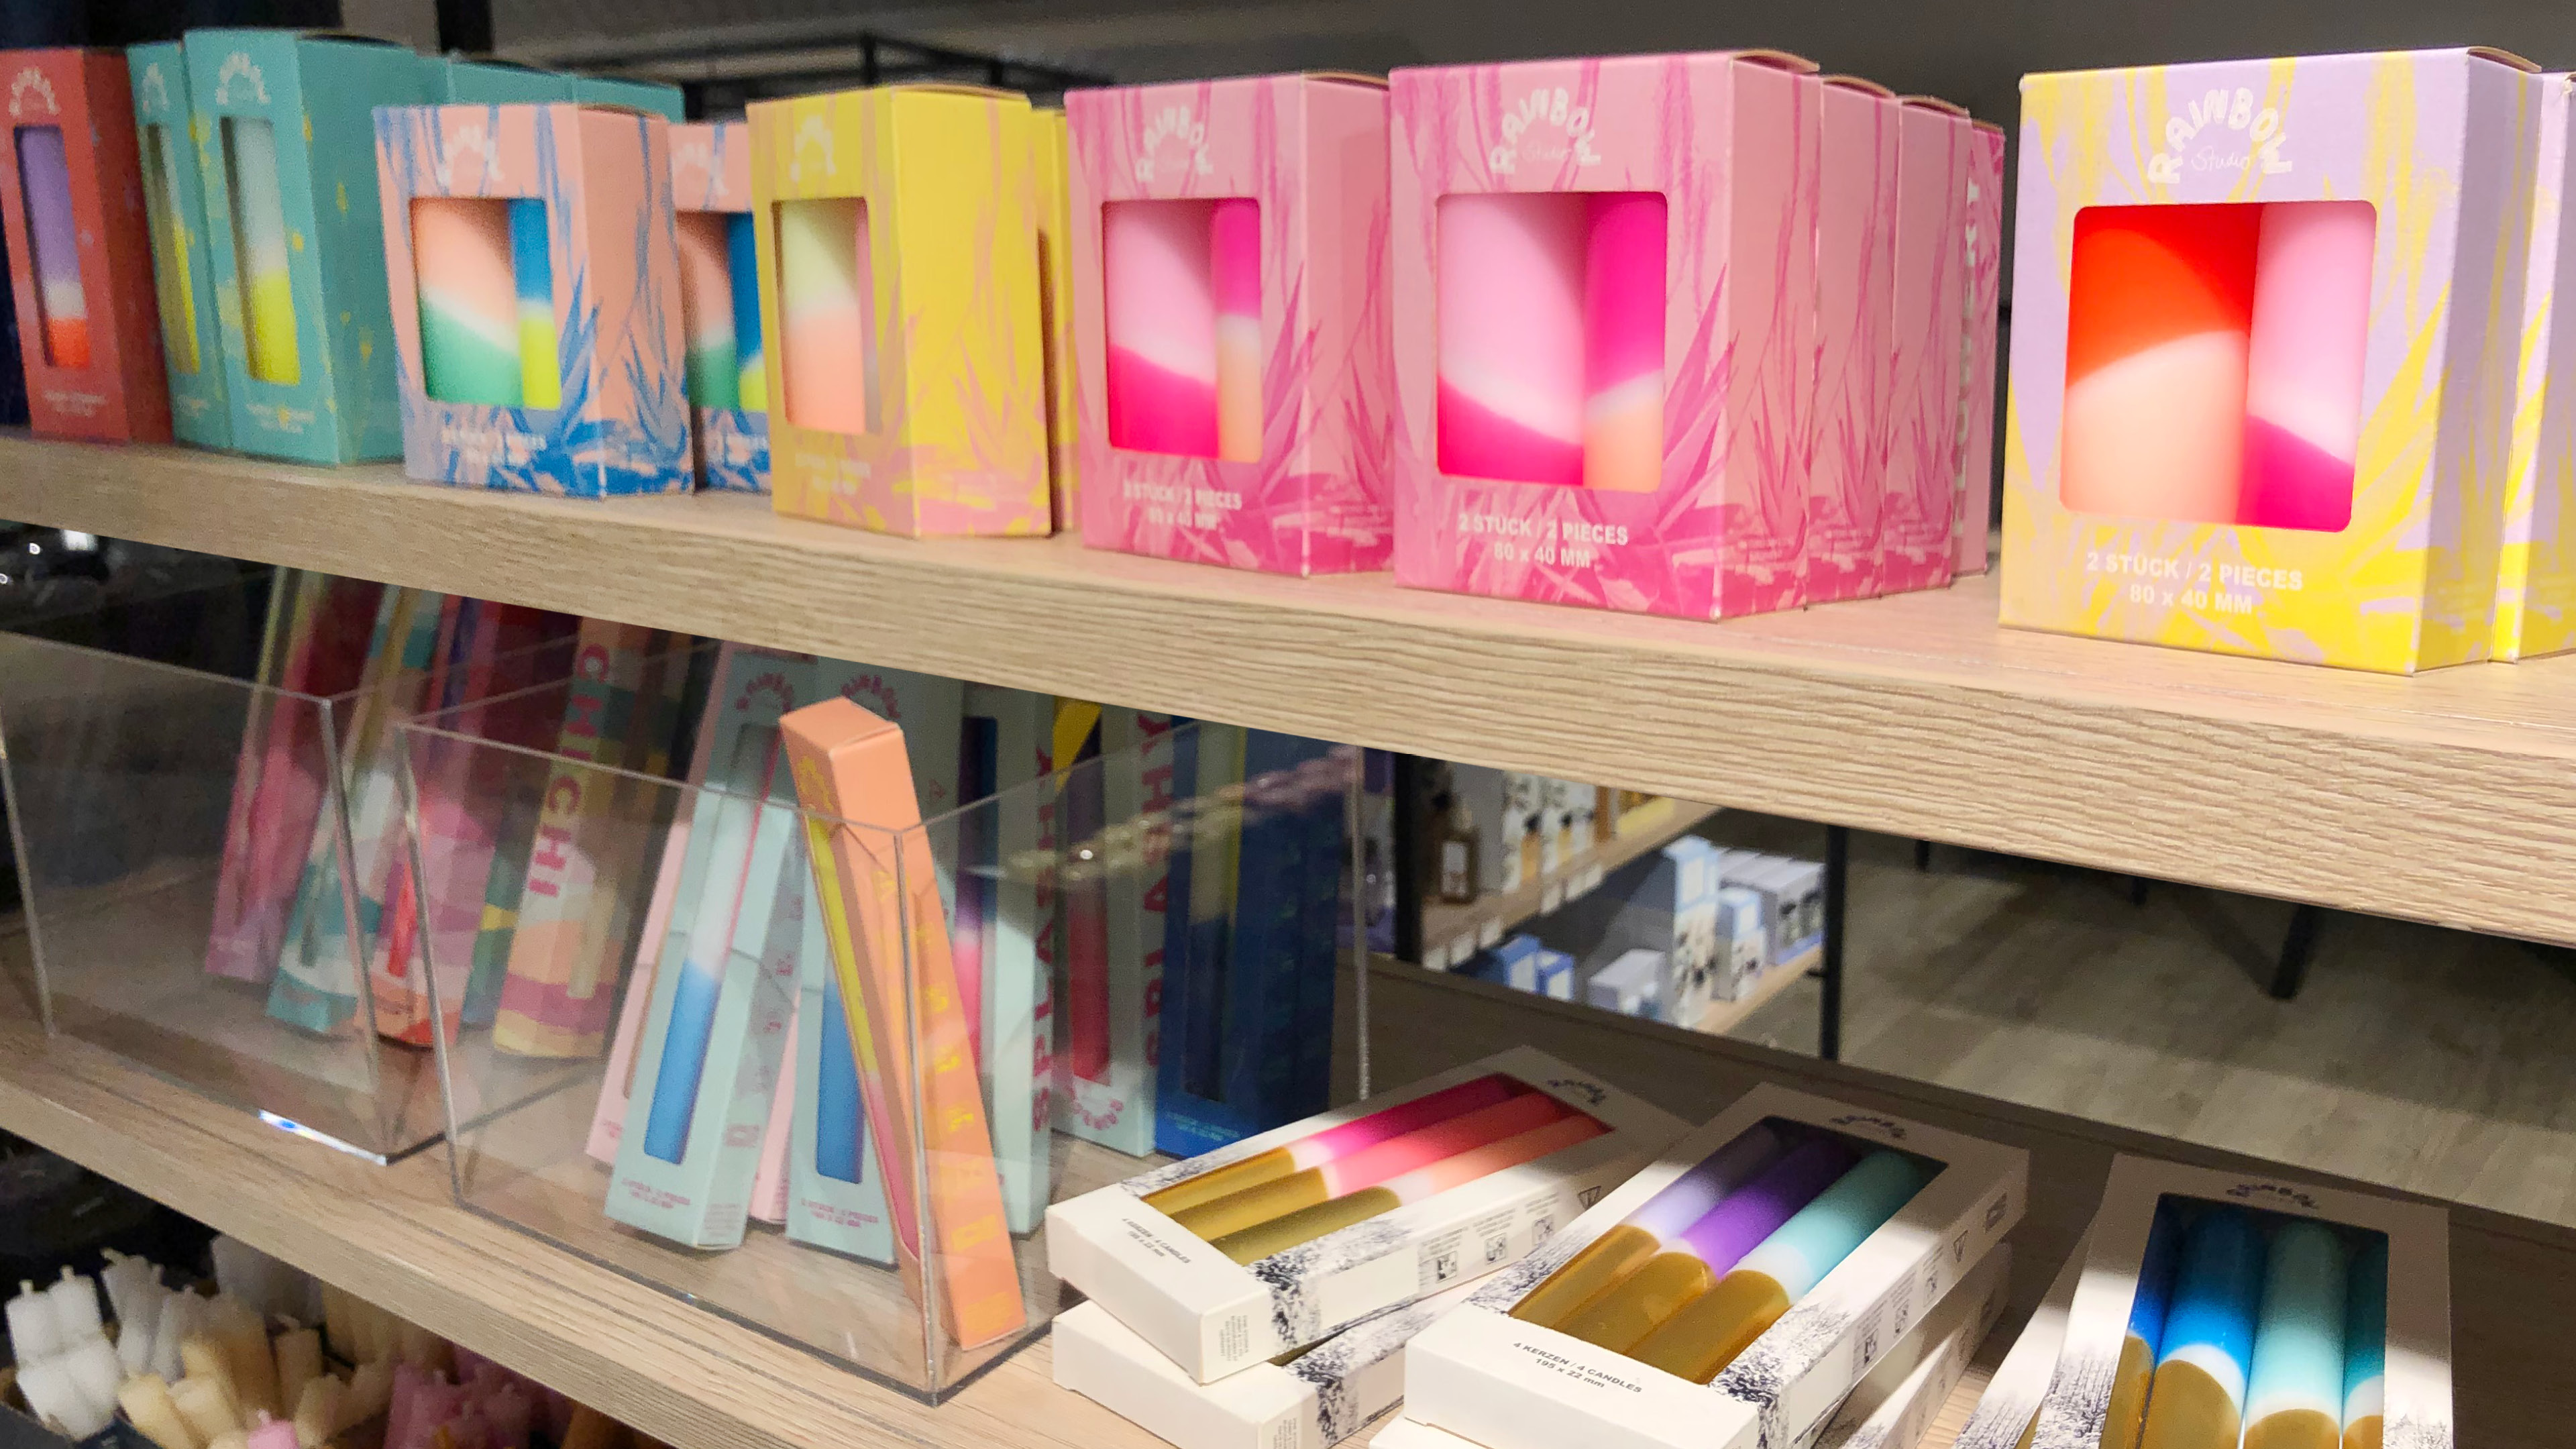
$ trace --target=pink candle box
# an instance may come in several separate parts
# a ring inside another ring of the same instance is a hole
[[[1964,251],[1972,126],[1962,109],[1933,97],[1902,97],[1896,105],[1897,179],[1893,305],[1894,389],[1885,453],[1878,592],[1891,593],[1946,586],[1954,576],[1961,440],[1963,343],[1967,273]]]
[[[2025,78],[2000,613],[2009,625],[2393,673],[2488,657],[2543,85],[2528,62],[2490,49],[2453,49],[2204,63]]]
[[[1998,321],[2002,270],[2002,208],[2006,137],[1999,125],[1974,121],[1967,159],[1968,185],[1965,201],[1965,326],[1957,502],[1955,573],[1965,575],[1985,572],[1989,565],[1990,523],[1993,506]]]
[[[607,106],[523,104],[380,107],[375,112],[376,146],[406,472],[416,480],[586,498],[687,491],[692,479],[690,420],[684,385],[669,123],[658,116]],[[500,401],[441,401],[437,369],[424,369],[424,329],[433,326],[470,333],[499,359]],[[464,229],[434,229],[421,203],[453,199],[489,203],[488,212],[445,210],[470,221]],[[462,257],[430,250],[455,242],[508,242],[497,256]],[[497,282],[498,300],[441,290],[461,279]],[[516,302],[499,320],[470,314],[473,302]]]
[[[1814,253],[1821,88],[1808,61],[1778,52],[1742,51],[1401,70],[1392,77],[1391,202],[1398,581],[1410,586],[1700,618],[1759,613],[1802,603],[1816,327]]]
[[[1864,79],[1839,76],[1826,78],[1820,88],[1820,183],[1816,243],[1819,354],[1806,529],[1806,595],[1810,603],[1869,597],[1878,592],[1881,509],[1884,501],[1884,445],[1894,383],[1893,327],[1897,174],[1897,106],[1892,92]]]
[[[0,224],[5,233],[33,430],[39,434],[96,440],[168,442],[173,433],[132,97],[125,58],[119,51],[62,48],[0,52],[0,85],[6,85],[7,145],[0,145]]]
[[[750,145],[747,122],[700,122],[671,127],[672,184],[680,258],[681,296],[699,484],[712,490],[764,493],[769,489],[767,405],[750,180]]]
[[[1386,442],[1394,398],[1386,316],[1387,94],[1383,81],[1347,74],[1298,74],[1071,93],[1073,307],[1080,378],[1083,536],[1091,547],[1296,575],[1383,569],[1393,545]]]
[[[2491,639],[2492,657],[2503,662],[2561,652],[2576,646],[2576,498],[2576,236],[2571,236],[2565,206],[2576,189],[2576,147],[2569,147],[2572,76],[2562,72],[2540,77],[2539,151],[2534,175],[2517,391],[2506,486]]]

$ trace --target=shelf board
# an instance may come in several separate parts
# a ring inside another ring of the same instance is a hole
[[[1528,880],[1516,887],[1459,905],[1426,898],[1421,905],[1421,937],[1426,954],[1438,949],[1450,969],[1454,969],[1476,950],[1493,944],[1531,920],[1580,899],[1604,877],[1687,833],[1718,813],[1717,807],[1666,800],[1666,808],[1652,824],[1601,843],[1552,875]],[[1457,949],[1460,942],[1470,943],[1464,953]]]
[[[166,448],[82,446],[0,435],[0,517],[805,650],[1965,845],[2545,940],[2576,942],[2576,823],[2564,807],[2576,754],[2576,658],[2455,668],[2408,679],[2001,630],[1991,576],[1937,591],[1711,625],[1399,589],[1388,574],[1298,580],[1089,551],[1076,539],[911,541],[774,517],[761,497],[717,495],[583,502],[408,484],[386,465],[332,471]]]
[[[1751,992],[1735,1000],[1712,1002],[1692,1029],[1703,1034],[1723,1037],[1822,964],[1822,951],[1820,947],[1771,968],[1758,977]]]

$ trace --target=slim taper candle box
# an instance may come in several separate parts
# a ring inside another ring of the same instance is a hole
[[[699,485],[714,490],[768,492],[768,398],[757,265],[756,220],[750,193],[750,135],[745,122],[689,123],[671,128],[671,165],[686,342],[687,387],[694,424]]]
[[[184,40],[200,154],[233,446],[247,453],[335,465],[399,456],[401,423],[371,114],[378,105],[418,105],[428,97],[430,64],[398,45],[361,38],[270,30],[191,30]]]
[[[1774,51],[1735,52],[1401,70],[1392,75],[1391,212],[1398,581],[1413,586],[1708,619],[1792,607],[1803,598],[1807,441],[1815,366],[1814,244],[1820,91],[1810,62]]]
[[[2576,149],[2568,146],[2573,76],[2562,72],[2539,77],[2539,139],[2534,178],[2517,384],[2493,613],[2492,658],[2505,662],[2576,648],[2576,482],[2576,239],[2569,235],[2567,206],[2576,182]]]
[[[1093,547],[1298,575],[1383,569],[1393,546],[1386,447],[1393,402],[1385,269],[1387,92],[1382,80],[1308,73],[1071,93],[1074,309],[1084,408],[1080,450],[1093,485],[1083,509],[1084,540]]]
[[[155,276],[126,59],[116,51],[66,48],[0,52],[11,143],[0,156],[0,197],[32,428],[39,434],[99,440],[168,442],[172,436],[170,399],[156,320]]]
[[[2123,1156],[2115,1158],[2083,1249],[2084,1267],[2031,1442],[2049,1446],[2103,1442],[2280,1444],[2437,1445],[2453,1442],[2448,1215],[2441,1207],[2308,1183]]]
[[[1972,127],[1963,109],[1934,97],[1907,96],[1895,104],[1897,147],[1893,306],[1894,381],[1886,440],[1877,591],[1891,593],[1945,586],[1955,574],[1967,276],[1964,252]]]
[[[231,416],[226,393],[202,171],[210,146],[191,124],[189,80],[183,46],[176,41],[131,47],[127,53],[135,116],[174,439],[198,447],[221,449],[231,446]]]
[[[1667,1114],[1532,1049],[1518,1048],[1340,1110],[1324,1113],[1054,1205],[1047,1214],[1049,1265],[1200,1384],[1216,1380],[1518,1259],[1562,1230],[1584,1207],[1670,1143],[1681,1125]]]
[[[1900,1337],[1896,1347],[1865,1376],[1835,1412],[1817,1441],[1820,1449],[1917,1449],[1932,1421],[1943,1408],[2002,1311],[2010,1289],[2012,1245],[1998,1243],[1957,1285]]]
[[[2456,49],[2224,62],[2026,77],[2023,90],[2001,620],[2008,625],[2397,673],[2488,657],[2540,110],[2534,67],[2501,51]]]
[[[1566,1444],[1617,1444],[1626,1449],[1791,1449],[1813,1442],[1841,1401],[1916,1322],[1932,1312],[2022,1216],[2028,1160],[2023,1150],[1765,1085],[1678,1142],[1544,1248],[1508,1268],[1408,1346],[1407,1416],[1494,1449],[1553,1449]]]
[[[1805,543],[1806,598],[1812,603],[1869,597],[1877,593],[1885,483],[1884,453],[1894,385],[1894,256],[1897,189],[1897,106],[1891,91],[1858,77],[1835,76],[1820,83],[1820,161],[1815,270],[1819,348]]]
[[[1053,526],[1058,533],[1079,528],[1079,386],[1074,344],[1070,132],[1066,112],[1057,108],[1038,108],[1032,112],[1032,152],[1039,199],[1036,222],[1039,251],[1040,296],[1045,333],[1044,365],[1047,431]]]
[[[2084,1268],[2088,1239],[2080,1237],[2043,1297],[1988,1380],[1952,1449],[2025,1449],[2064,1342],[2068,1313]]]
[[[1962,575],[1985,572],[1989,565],[1995,476],[1994,461],[1998,331],[2003,249],[2002,208],[2007,136],[1999,125],[1974,121],[1967,159],[1968,183],[1965,206],[1964,257],[1966,272],[1960,458],[1958,497],[1953,526],[1957,544],[1955,572]]]
[[[587,497],[686,491],[692,484],[691,433],[683,377],[678,255],[674,233],[668,124],[659,117],[627,110],[560,104],[382,108],[375,115],[387,277],[392,297],[406,474],[426,482]]]
[[[748,110],[768,385],[773,507],[781,514],[906,535],[1047,535],[1052,529],[1030,107],[1021,95],[958,85],[901,85],[757,103]]]

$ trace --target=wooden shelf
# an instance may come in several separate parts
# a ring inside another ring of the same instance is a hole
[[[1580,899],[1611,873],[1687,833],[1718,813],[1717,807],[1666,800],[1667,808],[1654,823],[1601,844],[1549,877],[1527,880],[1512,890],[1484,896],[1469,904],[1450,904],[1429,898],[1421,906],[1421,938],[1426,956],[1434,955],[1449,969],[1455,969],[1477,950],[1492,946],[1526,922]]]
[[[1711,625],[1402,590],[1385,574],[1302,581],[1088,551],[1075,538],[917,542],[775,518],[761,498],[731,495],[583,502],[416,486],[385,466],[329,471],[184,450],[43,442],[0,436],[0,516],[882,663],[2164,878],[2547,940],[2576,942],[2576,823],[2564,808],[2576,752],[2576,657],[2384,677],[1999,629],[1991,577],[1939,591]]]
[[[1712,1002],[1692,1029],[1700,1033],[1718,1036],[1726,1035],[1821,964],[1822,952],[1820,947],[1772,968],[1758,978],[1751,992],[1735,1000]]]

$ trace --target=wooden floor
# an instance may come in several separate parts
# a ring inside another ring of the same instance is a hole
[[[1940,849],[1928,874],[1914,870],[1912,842],[1863,834],[1853,844],[1843,1057],[1853,1064],[1983,1095],[2576,1227],[2576,972],[2565,955],[2467,933],[2330,912],[2303,994],[2277,1002],[2264,990],[2291,908],[2278,903],[2157,884],[2133,907],[2126,879]],[[1811,980],[1794,987],[1736,1029],[1735,1036],[1802,1051],[1814,1050],[1819,988]],[[1727,813],[1704,833],[1813,857],[1823,849],[1818,827]]]

